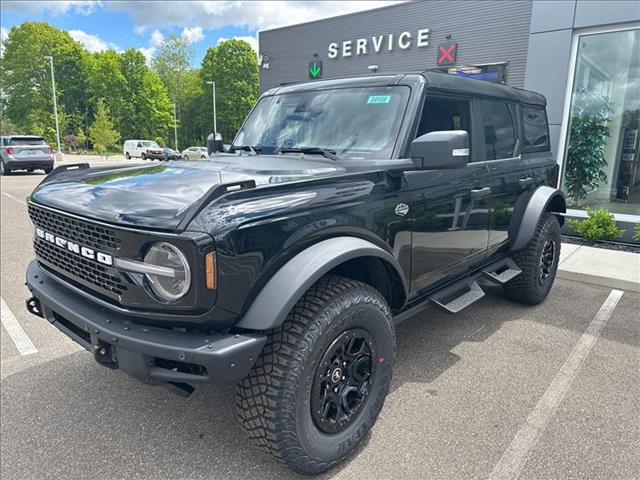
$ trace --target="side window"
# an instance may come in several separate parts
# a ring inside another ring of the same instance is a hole
[[[484,100],[480,100],[481,112],[484,132],[486,155],[486,160],[492,160],[512,157],[515,149],[516,141],[516,132],[514,118],[509,104],[500,101]]]
[[[550,147],[547,119],[544,107],[522,106],[522,110],[524,133],[524,152],[543,151],[548,151]]]
[[[137,148],[142,148],[142,144],[143,143],[139,142],[138,141]]]
[[[417,135],[418,136],[434,131],[453,130],[464,130],[468,132],[470,148],[472,143],[471,136],[471,118],[470,101],[458,99],[449,99],[433,97],[428,97],[425,106],[423,110]],[[470,151],[470,161],[473,161],[473,152]]]

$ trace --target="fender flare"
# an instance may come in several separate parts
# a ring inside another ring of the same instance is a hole
[[[560,190],[547,186],[540,186],[532,194],[523,213],[516,236],[511,248],[512,251],[520,250],[526,246],[533,237],[538,224],[543,215],[547,211],[552,211],[555,213],[566,213],[566,203],[564,193]]]
[[[288,314],[307,290],[323,276],[337,266],[349,260],[360,257],[376,257],[395,270],[402,282],[406,299],[408,289],[402,270],[395,258],[389,253],[375,244],[360,238],[343,236],[328,239],[315,244],[296,255],[275,273],[262,289],[236,327],[255,330],[266,330],[278,327],[284,322]]]

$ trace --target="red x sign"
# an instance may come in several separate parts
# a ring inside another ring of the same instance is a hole
[[[437,61],[438,65],[450,65],[455,63],[456,59],[457,47],[457,43],[451,43],[453,44],[439,45],[438,50],[438,59]]]

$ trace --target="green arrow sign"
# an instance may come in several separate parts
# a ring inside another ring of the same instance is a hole
[[[311,61],[313,62],[309,62],[308,72],[309,74],[309,78],[312,79],[317,79],[322,78],[322,61]]]

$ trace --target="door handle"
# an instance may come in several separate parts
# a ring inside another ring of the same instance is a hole
[[[529,185],[533,183],[534,181],[535,180],[531,177],[525,177],[527,178],[522,178],[518,180],[519,185],[524,187]]]
[[[484,188],[476,189],[472,189],[471,192],[471,196],[473,199],[477,199],[485,197],[491,194],[491,188],[489,187],[482,187]]]

